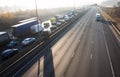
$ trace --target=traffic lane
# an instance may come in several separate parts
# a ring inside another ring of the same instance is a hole
[[[103,32],[102,23],[100,22],[94,22],[93,27],[94,31],[93,29],[93,44],[94,42],[93,46],[93,50],[92,53],[93,51],[92,56],[93,54],[92,59],[93,63],[92,61],[92,68],[91,66],[92,70],[93,70],[91,75],[93,75],[90,77],[113,77],[113,74],[109,58],[109,54],[106,52],[108,52],[107,48],[106,39],[104,38],[105,36]]]
[[[110,29],[109,25],[110,27],[111,25],[107,23],[105,24],[103,24],[103,28],[104,30],[105,36],[107,43],[110,55],[112,63],[115,76],[116,77],[120,77],[120,71],[119,73],[120,69],[120,60],[119,62],[120,58],[120,47],[117,40],[116,39],[116,38]]]
[[[76,56],[74,60],[72,60],[70,65],[68,69],[65,74],[65,77],[81,77],[79,76],[84,77],[112,77],[112,74],[110,65],[107,52],[105,47],[105,43],[102,32],[99,32],[103,29],[102,28],[98,29],[97,30],[98,26],[102,26],[98,23],[100,22],[96,22],[95,19],[93,21],[92,27],[87,30],[91,29],[91,32],[85,33],[87,34],[83,36],[82,41],[81,39],[80,45],[76,52]],[[94,18],[95,18],[96,17],[92,17]],[[94,13],[92,14],[94,15]],[[80,52],[81,50],[81,54]],[[98,24],[100,25],[97,25]],[[86,36],[86,39],[85,37]]]
[[[88,21],[88,19],[86,19],[84,23],[85,24],[79,24],[84,26],[82,28],[82,29],[77,32],[76,36],[74,36],[74,40],[73,42],[72,40],[68,42],[71,42],[72,41],[72,44],[68,47],[70,48],[66,48],[68,49],[63,51],[66,52],[62,58],[59,62],[59,63],[55,69],[55,76],[57,77],[61,77],[65,75],[63,75],[69,64],[72,58],[74,57],[75,53],[74,51],[76,50],[77,46],[81,40],[80,40],[83,35],[84,31],[85,28],[87,24],[86,24]],[[89,16],[86,17],[91,18]],[[78,26],[78,28],[79,28],[79,27]],[[67,44],[68,44],[68,43],[67,42]],[[61,67],[62,67],[62,68],[61,69]]]
[[[74,37],[74,40],[72,44],[66,52],[67,52],[64,56],[55,70],[55,73],[56,77],[62,77],[63,76],[64,77],[64,74],[67,68],[68,68],[72,58],[77,54],[75,54],[76,52],[75,53],[77,46],[78,48],[78,44],[82,41],[81,38],[83,37],[84,33],[84,31],[86,27],[89,23],[88,21],[90,20],[92,13],[93,12],[89,12],[89,15],[87,15],[87,18],[84,22],[83,20],[84,24],[79,24],[84,26],[83,27],[77,34],[78,35]],[[72,71],[74,69],[73,67]],[[72,73],[70,72],[69,72],[70,74]],[[70,76],[72,77],[71,74]],[[93,11],[92,9],[91,11]],[[76,61],[75,63],[77,63]],[[78,26],[78,28],[79,28],[79,27]],[[61,69],[61,67],[62,67],[62,68]]]
[[[49,60],[49,57],[47,56],[48,58],[46,58],[47,62],[46,64],[44,64],[46,66],[44,69],[50,66],[49,64],[51,64],[51,63],[49,63],[51,60]],[[74,36],[76,34],[76,28],[75,31],[72,30],[74,29],[76,26],[79,26],[80,27],[81,25],[80,25],[81,23],[78,24],[73,27],[70,31],[74,32]],[[29,73],[31,73],[31,71],[29,70],[26,73],[25,72],[23,76],[26,76],[27,75],[29,77]],[[48,48],[46,50],[44,50],[46,52],[46,51],[49,51],[47,52],[48,54],[45,55],[49,55],[49,53],[48,52],[50,51],[50,48]],[[55,50],[55,52],[53,52],[53,50],[52,50],[52,54],[56,53],[56,52],[60,52],[60,51],[57,51]],[[60,46],[63,46],[64,48],[65,49],[66,46],[64,44]],[[59,57],[60,57],[65,54],[59,54]],[[63,37],[66,38],[66,36],[68,36],[68,33]],[[70,32],[69,36],[72,36]],[[66,42],[66,45],[70,46]],[[30,69],[35,69],[35,68],[30,68]],[[46,69],[47,71],[49,71],[49,69]],[[69,38],[67,38],[66,40],[68,40]],[[63,39],[65,43],[65,39]],[[54,65],[55,65],[55,62],[54,62]],[[44,75],[47,75],[47,74],[44,74]],[[32,74],[34,74],[33,72]],[[67,41],[70,42],[70,41]],[[63,48],[60,48],[63,49]],[[71,45],[71,44],[69,43]],[[30,72],[28,73],[28,72]],[[86,16],[87,17],[87,16]],[[81,20],[82,20],[82,19]],[[85,19],[84,19],[85,20]],[[78,27],[77,27],[78,28]],[[79,29],[80,29],[80,28]],[[72,42],[72,41],[71,42]],[[61,43],[61,42],[60,43]],[[56,45],[55,45],[56,46]],[[56,49],[56,48],[55,48]],[[53,56],[54,57],[54,56]],[[59,59],[59,58],[58,59]],[[57,60],[57,59],[56,59]],[[41,67],[41,66],[40,66]],[[36,67],[37,68],[37,67]],[[37,72],[37,71],[36,71]]]
[[[85,49],[88,49],[86,45],[88,45],[86,44],[91,42],[87,40],[91,40],[87,37],[91,35],[89,34],[90,32],[91,27],[90,29],[91,25],[90,24],[91,20],[89,18],[89,22],[85,30],[83,37],[81,39],[80,43],[77,48],[75,52],[75,55],[71,61],[71,62],[68,67],[68,68],[65,73],[64,76],[67,77],[77,77],[75,76],[81,77],[79,76],[84,77],[86,76],[84,75],[89,75],[85,73],[88,71],[89,62],[89,58],[91,58],[89,56],[90,52],[86,52]],[[78,69],[81,68],[81,71]],[[78,75],[79,72],[80,75]]]
[[[65,43],[66,45],[66,41],[67,41],[71,38],[73,34],[75,34],[77,29],[81,29],[78,31],[82,30],[83,26],[84,28],[85,22],[84,21],[88,22],[86,21],[88,21],[88,16],[89,15],[85,16],[76,24],[73,26],[75,27],[71,28],[75,30],[71,30],[63,36],[65,37],[63,38],[61,38],[60,41],[58,41],[53,47],[52,45],[52,49],[56,51],[60,49],[61,49],[61,48]]]

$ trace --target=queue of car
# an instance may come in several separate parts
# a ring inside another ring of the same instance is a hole
[[[51,31],[57,28],[57,27],[64,23],[69,21],[73,19],[73,17],[76,17],[74,16],[78,14],[76,13],[72,13],[75,11],[71,12],[67,13],[69,14],[61,15],[56,15],[48,20],[47,21],[43,21],[41,24],[41,25],[43,29],[43,31],[48,31],[49,33],[53,32]],[[27,46],[31,44],[36,41],[36,38],[32,37],[27,38],[23,39],[24,40],[20,42],[16,40],[12,40],[7,44],[9,45],[7,45],[9,49],[4,50],[1,54],[2,59],[7,59],[13,56],[19,52],[19,49],[16,48],[16,45],[21,44],[23,46]]]

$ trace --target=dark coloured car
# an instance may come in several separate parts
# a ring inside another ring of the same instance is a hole
[[[6,49],[8,50],[4,50],[1,54],[2,59],[7,59],[13,56],[18,53],[18,49]]]
[[[10,49],[11,48],[15,46],[20,42],[16,41],[10,41],[11,42],[7,45]]]

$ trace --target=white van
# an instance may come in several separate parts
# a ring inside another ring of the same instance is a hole
[[[100,21],[101,19],[101,17],[100,13],[96,13],[96,21]]]

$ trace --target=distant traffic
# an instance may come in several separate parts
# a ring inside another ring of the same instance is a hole
[[[49,19],[41,22],[37,17],[35,17],[23,20],[18,22],[18,24],[11,26],[10,30],[7,32],[0,32],[0,45],[1,47],[5,47],[5,49],[1,51],[1,55],[2,59],[7,59],[13,56],[18,53],[19,49],[20,48],[16,48],[21,45],[22,46],[29,46],[27,45],[31,44],[36,41],[36,38],[33,36],[36,34],[43,34],[42,38],[43,37],[48,38],[54,30],[55,30],[60,26],[65,23],[70,22],[70,20],[74,20],[72,19],[80,13],[80,10],[78,9],[76,10],[72,10],[68,12],[64,15],[56,15],[53,17],[52,17]]]

